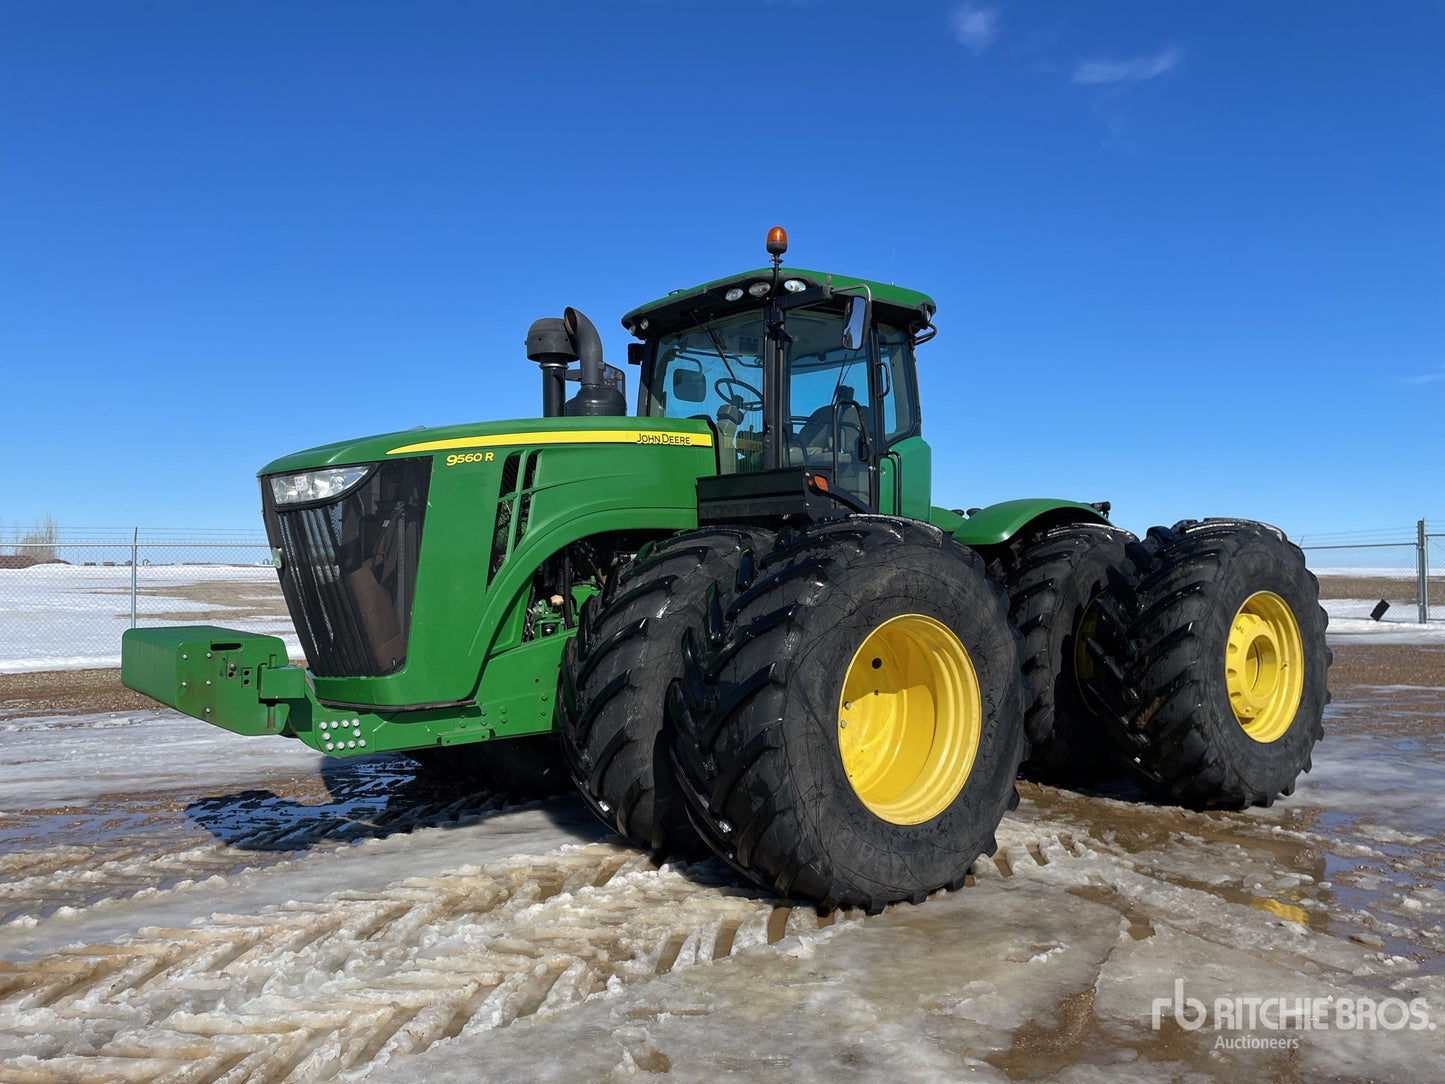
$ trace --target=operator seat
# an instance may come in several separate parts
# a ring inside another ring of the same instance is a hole
[[[796,443],[802,448],[805,461],[810,464],[822,465],[823,456],[831,466],[834,411],[838,403],[851,400],[856,401],[853,387],[839,384],[831,403],[813,411],[799,428],[796,437]],[[838,426],[840,458],[845,455],[851,458],[856,456],[858,438],[867,430],[871,430],[871,419],[869,407],[860,404],[856,411],[851,405],[842,409],[838,416]]]
[[[744,418],[741,395],[735,395],[730,402],[724,404],[718,408],[716,427],[719,445],[718,459],[720,474],[732,474],[737,472],[739,465],[739,455],[736,440],[737,432]]]
[[[838,385],[831,403],[813,411],[789,443],[789,462],[832,472],[834,464],[832,443],[834,412],[840,402],[856,401],[854,389],[847,385]],[[866,494],[869,490],[866,466],[858,457],[861,439],[872,428],[869,408],[861,404],[855,409],[851,404],[839,410],[837,433],[839,442],[837,462],[838,476],[833,482],[852,492]]]

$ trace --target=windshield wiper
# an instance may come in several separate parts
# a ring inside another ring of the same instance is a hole
[[[689,313],[693,318],[697,328],[705,333],[711,341],[714,350],[722,361],[732,379],[737,380],[736,373],[733,369],[722,343],[715,330],[710,324],[706,324],[700,319],[694,310]]]

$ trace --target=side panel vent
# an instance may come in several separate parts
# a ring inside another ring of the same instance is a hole
[[[494,524],[487,582],[490,586],[511,554],[522,541],[527,530],[537,469],[541,454],[535,451],[527,453],[513,453],[504,461]],[[517,489],[520,478],[521,490]]]
[[[520,505],[517,518],[516,544],[520,544],[524,536],[528,525],[532,495],[532,492],[524,492],[520,499]]]
[[[514,452],[507,457],[503,465],[500,490],[500,496],[505,497],[515,493],[521,457],[521,452]]]
[[[502,496],[498,502],[493,535],[487,582],[489,587],[505,562],[508,553],[510,537],[510,529],[515,501],[514,497]]]

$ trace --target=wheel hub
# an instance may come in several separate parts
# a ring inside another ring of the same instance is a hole
[[[979,747],[982,729],[982,701],[977,674],[966,649],[949,628],[931,617],[913,614],[891,618],[872,631],[856,651],[846,671],[839,703],[837,738],[845,772],[856,794],[868,809],[883,820],[902,825],[921,823],[938,815],[951,804],[967,780]]]
[[[1288,730],[1299,706],[1303,692],[1304,662],[1302,638],[1292,610],[1280,596],[1271,592],[1259,592],[1249,597],[1234,617],[1227,642],[1225,664],[1227,690],[1235,717],[1248,736],[1262,743],[1274,742]]]

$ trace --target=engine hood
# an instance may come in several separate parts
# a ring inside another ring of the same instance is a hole
[[[314,447],[277,458],[260,469],[258,477],[278,473],[377,462],[400,457],[493,451],[515,446],[600,444],[712,447],[712,432],[704,421],[689,419],[611,417],[537,418],[456,425],[431,429],[419,428],[370,436]]]

